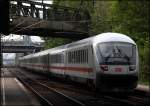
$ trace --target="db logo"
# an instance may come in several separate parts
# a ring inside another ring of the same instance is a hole
[[[112,69],[116,72],[121,72],[122,70],[122,68],[119,67]]]

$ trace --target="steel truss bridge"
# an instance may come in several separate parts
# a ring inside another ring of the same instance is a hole
[[[9,5],[10,11],[9,9],[10,15],[10,30],[9,30],[11,34],[19,34],[30,35],[45,36],[58,37],[62,37],[80,39],[88,37],[88,29],[90,21],[90,17],[89,12],[85,10],[72,8],[68,7],[60,6],[51,4],[47,4],[38,2],[36,2],[29,0],[10,0],[10,7]]]
[[[30,36],[24,36],[24,39],[23,40],[15,41],[13,39],[9,40],[4,41],[6,40],[1,40],[1,52],[6,53],[24,53],[26,54],[38,52],[43,49],[44,46],[42,42],[32,42]]]

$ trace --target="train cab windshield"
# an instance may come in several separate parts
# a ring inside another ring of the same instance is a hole
[[[135,65],[136,59],[135,61],[136,57],[135,59],[136,55],[136,46],[132,44],[128,43],[120,42],[108,42],[106,43],[102,43],[98,44],[98,48],[100,52],[101,56],[100,56],[101,58],[99,59],[100,63],[105,64],[122,64],[131,65]]]

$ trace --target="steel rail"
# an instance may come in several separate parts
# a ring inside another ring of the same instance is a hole
[[[96,97],[98,102],[99,101],[100,101],[104,103],[110,104],[110,103],[114,106],[123,106],[121,105],[126,106],[147,106],[150,102],[150,100],[148,103],[148,99],[146,95],[146,97],[142,95],[134,94],[135,93],[131,94],[127,95],[129,96],[121,97],[125,95],[120,96],[119,94],[118,96],[106,94],[98,94],[94,95],[91,91],[90,93],[84,93],[90,96],[91,94],[91,97],[95,98]],[[57,92],[61,94],[59,95],[63,94],[63,95],[67,93],[65,92],[66,93],[61,93],[64,92],[58,89],[55,89],[55,85],[54,87],[49,87],[50,84],[45,84],[48,82],[42,83],[45,81],[39,80],[39,83],[44,86],[46,86],[53,90],[53,89]],[[76,99],[75,98],[75,102],[76,100],[78,101],[82,101],[83,104],[84,102],[84,101]],[[86,103],[85,101],[85,104],[89,104],[90,102],[91,101],[87,101]],[[69,89],[73,89],[71,88],[68,89],[67,87],[66,91],[69,91]],[[73,90],[73,92],[75,92],[80,93],[77,91]],[[82,96],[82,92],[80,92],[81,94]],[[26,75],[25,72],[24,75]],[[23,73],[22,71],[21,73]],[[38,81],[37,79],[36,81]],[[101,105],[103,106],[103,104]],[[71,97],[72,99],[72,96]],[[74,100],[74,97],[73,98]]]
[[[32,87],[28,84],[22,79],[18,77],[17,78],[26,86],[34,93],[40,98],[42,103],[50,106],[54,106],[49,100],[45,98]]]
[[[65,100],[70,101],[70,103],[69,101],[70,106],[86,106],[84,104],[79,101],[76,100],[58,91],[50,87],[48,87],[48,86],[34,80],[28,77],[26,77],[28,76],[20,72],[22,77],[23,76],[26,78],[20,78],[20,74],[19,76],[17,75],[16,75],[19,80],[23,83],[29,88],[43,100],[46,101],[47,104],[51,106],[57,106],[51,102],[49,102],[51,101],[47,99],[49,98],[46,98],[37,91],[33,86],[33,84],[37,84],[38,86],[41,85],[41,87],[45,87],[45,88],[49,89],[49,91],[54,93]],[[31,80],[29,82],[27,81],[26,80],[26,79]]]
[[[76,103],[81,105],[82,106],[86,106],[84,104],[78,101],[73,98],[66,95],[54,89],[53,88],[39,82],[39,84],[43,85],[44,86],[57,93],[69,99],[70,100],[71,100]]]
[[[48,106],[54,106],[50,101],[45,98],[35,90],[26,82],[21,78],[19,77],[21,76],[19,76],[14,72],[11,71],[12,74],[17,77],[18,80],[22,82],[20,83],[22,83],[34,93],[38,98],[41,103]],[[24,74],[20,75],[23,76],[23,75]]]

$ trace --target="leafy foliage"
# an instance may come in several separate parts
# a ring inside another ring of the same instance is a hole
[[[55,4],[72,7],[73,8],[85,9],[89,11],[91,16],[91,21],[90,30],[89,32],[91,36],[101,33],[105,32],[109,32],[111,31],[125,34],[131,37],[137,44],[139,50],[140,62],[140,77],[141,81],[145,81],[150,80],[149,75],[150,77],[150,52],[149,48],[150,42],[150,36],[149,29],[150,31],[149,22],[149,8],[150,2],[147,0],[130,1],[130,0],[107,1],[95,0],[54,0],[54,4]],[[65,42],[70,42],[70,40],[64,40],[60,38],[59,39],[47,40],[46,47],[46,48],[51,47],[52,47],[59,45],[67,43]]]
[[[71,42],[71,40],[62,38],[48,38],[46,39],[45,37],[45,45],[44,49],[47,49],[59,46],[67,43]]]
[[[112,24],[111,22],[112,27],[112,31],[117,32],[119,32],[127,35],[134,39],[138,46],[140,59],[140,76],[141,80],[150,80],[149,78],[150,74],[150,67],[149,65],[150,61],[150,57],[149,52],[150,54],[149,47],[150,43],[149,32],[150,27],[149,26],[149,1],[120,1],[122,2],[117,1],[112,3],[110,9],[111,13],[109,15],[109,19],[112,20]]]

